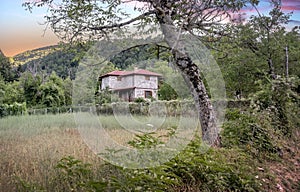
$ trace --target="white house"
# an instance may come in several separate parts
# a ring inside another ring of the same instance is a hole
[[[110,90],[119,95],[119,97],[125,101],[132,101],[137,98],[153,98],[157,99],[158,97],[157,90],[158,92],[158,83],[159,79],[163,75],[146,70],[141,69],[137,69],[133,71],[113,71],[104,75],[100,76],[101,84],[101,90],[108,88]]]

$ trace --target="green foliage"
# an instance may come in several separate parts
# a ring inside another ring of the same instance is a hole
[[[18,177],[16,178],[17,182],[16,183],[17,191],[24,192],[38,192],[36,191],[40,192],[47,191],[45,190],[37,184],[29,182],[26,181]]]
[[[118,100],[118,97],[111,91],[110,91],[108,87],[98,92],[96,96],[96,103],[100,105],[106,104],[114,102]]]
[[[134,101],[134,102],[139,103],[145,103],[147,101],[142,97],[138,97],[140,98],[136,98]]]
[[[0,73],[0,104],[2,104],[4,100],[5,95],[6,97],[5,91],[6,93],[6,82],[5,84],[4,79],[2,75]]]
[[[78,160],[71,156],[67,156],[69,157],[62,158],[57,164],[56,168],[58,169],[59,173],[57,178],[55,178],[54,182],[58,182],[60,185],[58,186],[65,186],[65,188],[59,190],[70,191],[85,191],[87,188],[88,182],[91,176],[91,165]]]
[[[69,79],[64,80],[64,81],[53,72],[48,78],[43,78],[40,76],[34,76],[29,73],[24,73],[21,77],[19,82],[14,82],[8,85],[6,89],[7,93],[7,98],[3,100],[6,103],[17,102],[21,102],[25,101],[29,107],[60,107],[66,105],[72,105],[72,81]]]
[[[155,64],[146,68],[149,70],[163,75],[163,80],[160,82],[159,87],[158,93],[159,99],[166,100],[171,100],[171,98],[187,99],[191,98],[191,93],[183,78],[181,74],[175,67],[172,63],[164,61],[158,61],[154,63]]]
[[[42,83],[42,78],[39,76],[35,76],[35,78],[32,74],[28,73],[24,73],[20,78],[20,82],[22,87],[23,87],[24,91],[24,98],[28,106],[33,106],[37,104],[37,96],[39,87]]]
[[[84,49],[77,46],[72,47],[67,45],[63,45],[62,47],[57,46],[53,46],[45,47],[19,54],[14,57],[15,65],[19,65],[18,71],[22,73],[27,72],[32,72],[36,74],[43,75],[47,74],[48,75],[55,71],[57,75],[63,79],[69,78],[71,79],[75,79],[76,73],[77,67],[78,69],[79,61],[75,59],[77,55],[84,51]]]
[[[129,145],[137,149],[145,149],[154,147],[161,144],[164,144],[164,142],[163,142],[158,138],[154,136],[153,137],[154,132],[150,132],[142,135],[136,135],[136,137],[132,140],[128,142]]]
[[[116,167],[108,164],[109,169],[114,170],[108,178],[112,190],[131,191],[181,191],[190,190],[213,191],[255,191],[260,190],[259,183],[254,176],[255,172],[248,165],[254,165],[250,156],[240,151],[230,150],[210,150],[204,154],[201,153],[201,141],[196,139],[188,145],[188,147],[172,160],[162,165],[153,168],[141,169],[129,169]],[[145,134],[137,136],[137,138],[130,142],[131,146],[141,150],[146,148],[153,147],[160,143],[160,139],[151,134]],[[226,161],[236,161],[235,165]],[[238,152],[239,156],[233,155]]]
[[[3,99],[3,103],[11,104],[15,102],[16,102],[20,103],[25,102],[24,95],[24,90],[22,86],[19,81],[13,81],[15,82],[8,83],[6,84],[4,100]]]
[[[73,84],[70,78],[66,78],[63,82],[63,86],[62,88],[64,92],[65,101],[65,105],[67,106],[71,106],[72,104],[72,96],[73,88]]]
[[[233,148],[237,146],[243,149],[247,152],[257,157],[265,157],[272,156],[272,154],[277,154],[279,148],[274,140],[271,136],[272,131],[270,127],[263,127],[256,118],[252,115],[244,114],[238,110],[232,110],[227,112],[226,116],[227,120],[223,126],[222,139],[222,145],[227,148]]]
[[[151,44],[142,44],[141,46],[133,47],[127,50],[125,50],[118,54],[113,57],[110,61],[115,64],[116,67],[122,69],[127,69],[131,66],[133,65],[139,68],[144,69],[152,66],[153,65],[153,61],[151,60],[155,59],[163,61],[168,61],[170,55],[169,49],[163,46]],[[128,41],[133,41],[130,39],[128,39]],[[144,61],[149,61],[149,63],[148,63]]]
[[[0,117],[2,117],[10,115],[24,115],[27,111],[26,103],[25,102],[23,103],[19,103],[15,102],[12,104],[0,104]]]
[[[260,81],[260,86],[261,90],[251,95],[251,106],[255,112],[262,112],[265,116],[269,118],[272,126],[274,130],[279,130],[285,135],[291,135],[291,130],[295,121],[293,119],[292,121],[287,117],[293,114],[289,112],[289,109],[297,109],[299,105],[299,93],[296,92],[296,87],[300,85],[298,78],[292,77],[289,79],[278,78],[274,80]]]
[[[176,92],[171,86],[166,83],[162,82],[159,86],[158,95],[159,100],[176,100],[178,98],[178,94]]]
[[[8,105],[6,104],[0,104],[0,117],[3,117],[9,115],[8,110]]]
[[[178,182],[176,177],[177,176],[167,170],[171,167],[164,165],[157,168],[149,169],[139,169],[135,170],[129,169],[123,168],[125,169],[119,168],[118,172],[117,177],[113,176],[111,179],[111,185],[110,189],[114,191],[119,191],[117,190],[124,191],[156,191],[161,192],[170,190],[170,186],[175,186]]]
[[[284,13],[281,8],[281,4],[280,1],[270,1],[271,6],[272,8],[268,14],[268,15],[259,14],[250,16],[249,21],[244,24],[240,24],[238,28],[239,32],[238,39],[239,46],[247,49],[254,53],[255,57],[259,58],[264,64],[267,68],[266,72],[274,79],[278,74],[284,74],[283,68],[285,61],[286,55],[284,51],[286,46],[289,46],[286,38],[287,34],[286,29],[284,26],[288,23],[291,13]]]
[[[5,57],[5,56],[0,49],[0,76],[2,76],[6,82],[11,82],[16,79],[16,73],[14,72],[12,67],[13,67],[9,60],[9,58]]]
[[[56,107],[65,105],[65,95],[63,87],[63,81],[57,76],[55,72],[53,72],[50,76],[48,80],[48,81],[43,84],[38,88],[37,103],[38,104],[45,107]]]
[[[108,73],[119,69],[116,64],[114,64],[110,62],[108,62],[108,64],[107,62],[99,72],[99,76],[101,76]]]
[[[203,191],[256,191],[260,188],[259,183],[254,177],[255,171],[248,167],[254,165],[249,156],[241,151],[231,150],[215,150],[211,149],[205,153],[201,153],[201,142],[197,139],[190,143],[188,147],[174,159],[168,163],[172,168],[172,172],[176,174],[181,180],[181,182],[186,184],[181,185],[181,191],[185,188],[189,190],[189,186],[193,186],[195,189]],[[233,154],[238,153],[239,157]],[[234,160],[236,165],[232,164]]]

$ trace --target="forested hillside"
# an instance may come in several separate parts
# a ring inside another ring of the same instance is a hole
[[[68,78],[74,79],[78,65],[78,60],[76,60],[76,54],[78,53],[79,49],[72,47],[67,46],[69,45],[63,46],[58,45],[56,46],[49,46],[25,52],[17,55],[13,57],[13,61],[14,61],[13,65],[17,67],[18,72],[23,73],[27,71],[34,75],[41,74],[49,76],[54,70],[58,76],[64,79]]]

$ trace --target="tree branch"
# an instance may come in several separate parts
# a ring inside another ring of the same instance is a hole
[[[155,13],[155,12],[156,11],[152,10],[150,11],[149,11],[134,18],[128,21],[121,23],[110,25],[95,27],[89,27],[89,29],[94,30],[101,30],[108,29],[119,28],[130,24],[134,22],[145,18],[146,17],[151,15]]]

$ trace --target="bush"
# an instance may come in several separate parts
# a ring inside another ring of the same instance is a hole
[[[14,103],[9,105],[7,104],[0,104],[0,117],[8,116],[9,115],[21,115],[26,113],[27,112],[26,103],[24,102],[25,103],[20,103],[14,102]]]
[[[238,147],[243,149],[247,152],[253,155],[257,156],[275,154],[277,153],[279,149],[271,136],[270,132],[270,128],[266,127],[262,127],[257,119],[252,115],[252,116],[244,114],[240,111],[236,109],[236,110],[227,111],[226,115],[227,121],[223,124],[222,141],[222,145],[227,148],[233,148]]]
[[[8,105],[6,104],[0,104],[0,117],[3,117],[9,115],[8,110]]]
[[[58,171],[57,177],[53,180],[54,184],[55,185],[60,187],[54,191],[86,191],[91,187],[90,183],[92,182],[92,174],[91,165],[83,162],[71,156],[70,156],[63,158],[58,162],[56,167]]]
[[[111,165],[107,165],[110,170],[114,170],[108,178],[108,183],[110,183],[110,187],[108,191],[193,191],[260,191],[260,185],[258,181],[255,177],[256,174],[253,163],[250,156],[242,151],[223,149],[210,149],[207,153],[203,154],[199,149],[201,148],[201,143],[200,139],[196,139],[190,143],[184,151],[170,161],[157,167],[141,169],[130,169],[118,167]],[[162,141],[150,134],[143,134],[145,135],[140,135],[129,143],[131,146],[140,150],[158,145],[162,143]],[[231,162],[235,162],[235,164],[229,163]]]
[[[294,77],[287,79],[279,78],[275,80],[269,80],[265,83],[259,82],[261,90],[255,93],[251,97],[251,107],[254,113],[256,114],[260,113],[269,118],[272,126],[274,130],[280,130],[283,134],[287,136],[291,136],[292,129],[295,125],[293,116],[290,109],[299,109],[300,98],[296,87],[298,87],[300,83],[299,79]]]
[[[147,101],[143,98],[141,97],[137,98],[133,101],[137,103],[143,103]]]
[[[256,172],[253,168],[254,164],[250,156],[236,149],[211,149],[204,154],[199,151],[201,143],[199,140],[195,140],[181,153],[175,158],[167,164],[171,167],[171,171],[179,177],[181,185],[174,187],[179,191],[187,191],[192,189],[194,191],[260,191],[260,186],[259,181],[255,179]]]

